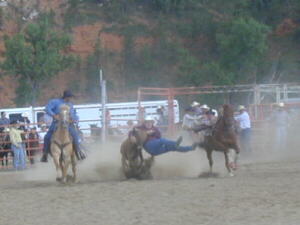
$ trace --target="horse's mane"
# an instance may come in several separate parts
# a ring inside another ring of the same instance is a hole
[[[70,106],[66,104],[62,104],[60,105],[60,109],[61,111],[65,110],[69,111],[70,110]]]
[[[224,119],[233,118],[234,114],[233,108],[229,105],[228,104],[224,104],[223,107],[223,115]]]
[[[219,132],[223,133],[224,132],[228,132],[234,125],[234,113],[233,109],[230,105],[226,104],[224,104],[222,108],[222,115],[220,115],[215,126],[214,132],[220,133]]]

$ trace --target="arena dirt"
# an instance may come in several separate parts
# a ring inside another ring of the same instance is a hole
[[[300,225],[300,154],[293,150],[288,150],[282,153],[275,153],[270,149],[254,149],[254,153],[251,157],[241,156],[239,169],[234,178],[228,177],[224,165],[224,156],[219,153],[214,153],[215,164],[214,169],[219,174],[218,178],[198,178],[199,174],[208,170],[208,164],[204,152],[200,150],[188,153],[169,153],[156,158],[152,171],[154,176],[154,180],[142,181],[131,180],[125,181],[120,171],[120,165],[119,142],[108,144],[104,146],[92,146],[88,159],[78,165],[80,183],[73,185],[60,185],[55,182],[55,171],[52,162],[45,164],[38,163],[35,168],[22,172],[0,172],[0,225],[33,225],[37,224],[50,225],[62,224],[67,225],[90,225],[97,224],[112,225],[117,224],[130,225],[135,224],[140,225],[161,224],[180,225],[184,224],[227,225]]]

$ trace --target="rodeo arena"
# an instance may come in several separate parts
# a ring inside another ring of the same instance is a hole
[[[76,93],[66,90],[56,99],[50,99],[47,105],[39,107],[13,108],[1,109],[0,168],[0,225],[52,225],[59,224],[68,225],[113,224],[178,225],[186,224],[229,225],[300,225],[300,200],[299,196],[300,176],[299,124],[300,112],[300,84],[269,84],[167,88],[138,88],[136,101],[132,102],[109,103],[106,96],[106,81],[101,80],[101,102],[93,104],[72,105]],[[202,101],[209,97],[220,103],[214,105]]]

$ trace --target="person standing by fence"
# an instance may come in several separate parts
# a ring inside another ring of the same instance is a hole
[[[39,135],[36,127],[33,127],[28,135],[28,145],[27,154],[31,164],[34,164],[35,162],[34,157],[39,149]]]
[[[0,132],[3,132],[5,130],[5,126],[8,126],[10,124],[10,120],[6,117],[6,113],[5,112],[1,112],[0,125]]]
[[[285,107],[284,103],[279,103],[277,106],[276,110],[272,113],[271,118],[272,123],[275,125],[275,142],[277,151],[281,151],[283,149],[287,147],[287,135],[289,123],[289,115],[285,108]]]
[[[249,153],[248,154],[252,152],[251,143],[251,124],[250,117],[246,109],[243,105],[241,105],[238,107],[239,113],[236,117],[235,115],[235,120],[238,122],[240,134],[240,141],[242,149],[245,153]]]
[[[26,168],[26,161],[25,154],[26,156],[25,150],[25,146],[23,142],[21,134],[23,133],[23,131],[18,129],[19,125],[15,120],[10,123],[11,125],[9,133],[11,143],[11,147],[14,154],[14,168],[17,170],[22,170]]]

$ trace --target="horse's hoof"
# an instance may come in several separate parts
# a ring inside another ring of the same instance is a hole
[[[79,182],[78,181],[77,178],[73,176],[71,180],[71,182],[75,184]]]
[[[60,183],[64,183],[62,178],[58,177],[57,176],[56,181]]]
[[[69,175],[67,175],[66,178],[66,182],[68,183],[73,182],[73,176]]]
[[[236,163],[230,163],[229,166],[232,170],[237,170],[237,166]]]

